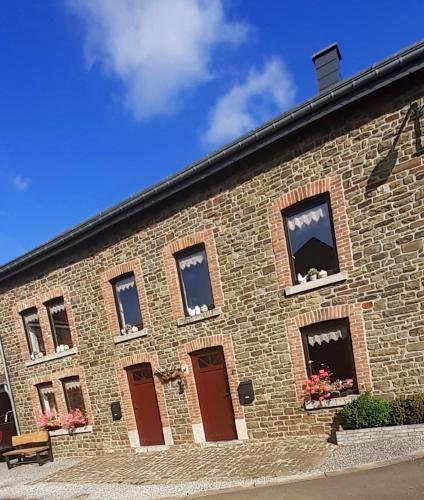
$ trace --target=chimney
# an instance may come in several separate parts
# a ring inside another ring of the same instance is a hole
[[[337,42],[315,53],[312,57],[312,59],[316,69],[319,91],[322,92],[340,81],[340,66],[341,54]]]

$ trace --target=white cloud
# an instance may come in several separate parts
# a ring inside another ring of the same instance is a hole
[[[14,187],[17,191],[24,191],[28,189],[31,183],[31,179],[28,178],[21,175],[11,175],[11,181]]]
[[[245,82],[234,85],[228,92],[217,100],[209,115],[208,128],[203,138],[205,143],[209,145],[217,145],[234,138],[250,130],[260,123],[283,111],[294,103],[295,87],[291,76],[281,59],[277,57],[273,57],[266,62],[261,70],[251,68]]]
[[[248,30],[247,25],[239,22],[229,22],[225,17],[221,0],[68,0],[71,11],[82,19],[86,30],[85,47],[86,59],[90,65],[97,63],[104,69],[122,82],[125,90],[125,103],[137,119],[141,120],[152,116],[173,113],[181,104],[182,94],[209,80],[212,76],[211,62],[214,49],[221,44],[238,44],[245,40]]]
[[[27,190],[32,182],[30,178],[10,171],[4,170],[0,170],[0,188],[9,190],[12,188],[16,191],[22,192]]]

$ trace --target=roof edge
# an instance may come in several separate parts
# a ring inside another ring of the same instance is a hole
[[[250,154],[353,102],[411,74],[424,68],[424,39],[407,48],[362,71],[305,101],[288,111],[266,122],[255,129],[199,160],[137,194],[69,229],[29,252],[7,263],[0,267],[0,283],[74,246],[135,214],[148,208],[227,167]]]

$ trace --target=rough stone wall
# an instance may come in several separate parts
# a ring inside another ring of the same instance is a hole
[[[179,363],[179,346],[200,339],[225,334],[231,336],[238,380],[253,379],[256,401],[243,409],[249,438],[267,438],[327,433],[335,410],[304,411],[296,391],[287,328],[289,318],[326,308],[347,305],[361,309],[366,335],[366,344],[374,392],[387,396],[424,389],[423,264],[423,209],[424,187],[423,156],[416,156],[417,147],[413,124],[409,120],[392,149],[397,132],[412,101],[423,106],[422,83],[414,89],[383,95],[336,116],[318,128],[305,130],[301,141],[283,144],[247,161],[242,170],[215,186],[187,195],[185,200],[146,221],[143,228],[108,247],[23,284],[13,285],[0,296],[0,331],[10,369],[10,376],[22,431],[34,430],[34,411],[28,380],[46,377],[57,372],[84,369],[93,420],[93,432],[70,437],[56,437],[54,443],[56,456],[98,454],[130,449],[125,419],[112,423],[110,403],[122,399],[116,371],[120,361],[133,355],[158,356],[159,364],[165,368]],[[340,175],[345,202],[353,264],[346,281],[286,298],[279,284],[268,212],[270,202],[309,183],[335,175]],[[223,302],[220,314],[204,321],[178,326],[173,314],[163,254],[165,245],[200,231],[212,231],[217,253]],[[16,304],[42,295],[60,286],[68,292],[77,334],[77,354],[26,368],[21,356],[14,308]],[[147,336],[115,345],[110,331],[101,279],[108,269],[138,259],[142,271],[150,318]],[[173,443],[194,443],[186,396],[169,383],[163,387]],[[370,185],[370,177],[377,168],[384,170],[390,163],[393,168],[386,182],[379,187]]]

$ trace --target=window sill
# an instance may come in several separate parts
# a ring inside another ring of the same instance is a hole
[[[119,344],[128,341],[139,338],[144,337],[148,335],[148,331],[146,328],[135,332],[134,332],[127,334],[119,335],[114,337],[113,340],[115,344]]]
[[[353,394],[342,397],[334,398],[322,401],[315,401],[317,400],[305,402],[304,407],[307,411],[315,410],[332,408],[341,407],[345,406],[348,403],[359,397],[359,394]]]
[[[73,355],[77,353],[77,349],[78,348],[74,347],[72,348],[62,352],[51,354],[46,355],[40,358],[36,358],[35,360],[32,360],[25,362],[25,366],[28,367],[59,359]]]
[[[308,282],[290,286],[285,288],[285,295],[286,297],[326,286],[332,284],[338,283],[347,280],[348,276],[346,272],[340,272],[335,274],[328,276],[324,278],[319,278],[313,281],[308,281]]]
[[[181,318],[180,317],[177,321],[177,326],[183,326],[201,321],[205,320],[210,318],[219,316],[222,312],[222,308],[215,308],[199,314],[198,315]]]
[[[49,431],[50,438],[51,437],[55,437],[67,435],[71,435],[87,433],[91,433],[93,430],[91,425],[86,425],[88,426],[75,428],[74,431],[70,431],[66,429],[58,429],[53,431]]]

